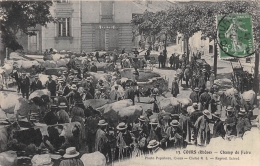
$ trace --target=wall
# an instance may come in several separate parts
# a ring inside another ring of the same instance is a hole
[[[47,25],[47,28],[43,27],[42,34],[42,50],[53,48],[59,51],[63,50],[67,50],[78,53],[81,52],[81,2],[79,1],[71,1],[70,3],[66,4],[59,3],[54,3],[50,10],[52,15],[55,17],[70,17],[70,37],[58,37],[58,24],[51,23]]]
[[[98,1],[82,1],[81,3],[82,21],[83,25],[85,23],[99,23],[100,19],[100,2]]]

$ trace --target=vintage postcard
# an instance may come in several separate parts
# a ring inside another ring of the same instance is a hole
[[[0,0],[0,162],[0,166],[170,166],[174,165],[189,166],[224,166],[228,165],[245,166],[260,166],[260,113],[259,72],[260,6],[259,0],[109,0]]]

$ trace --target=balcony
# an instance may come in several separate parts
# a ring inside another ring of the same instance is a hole
[[[113,23],[114,21],[114,16],[112,15],[101,15],[101,23]]]

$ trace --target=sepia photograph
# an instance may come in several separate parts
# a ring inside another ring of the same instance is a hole
[[[173,166],[232,166],[260,166],[260,94],[259,90],[260,16],[260,0],[0,0],[0,166]]]

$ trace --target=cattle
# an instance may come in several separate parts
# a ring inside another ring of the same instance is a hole
[[[84,105],[86,108],[90,106],[95,109],[103,106],[110,103],[111,101],[107,99],[90,99],[83,101]]]
[[[227,89],[224,93],[223,91],[219,91],[219,100],[221,104],[222,107],[226,107],[231,105],[231,102],[235,95],[236,94],[238,94],[238,91],[234,88],[229,88],[231,89]]]
[[[14,114],[16,117],[17,121],[19,121],[19,115],[22,116],[26,116],[29,122],[30,120],[30,116],[31,112],[38,113],[39,111],[39,106],[35,104],[35,103],[28,100],[17,95],[17,94],[1,92],[0,95],[1,100],[0,101],[0,108],[7,114]]]
[[[109,63],[99,62],[101,63],[96,63],[97,69],[97,71],[102,71],[106,72],[110,71],[110,72],[114,71],[114,64],[113,63]]]
[[[187,98],[179,98],[178,100],[181,104],[182,108],[190,106],[192,106],[192,102],[191,99]]]
[[[106,158],[103,154],[98,151],[97,151],[93,153],[83,154],[80,159],[84,164],[84,166],[106,166]]]
[[[56,68],[46,68],[44,72],[46,75],[55,75],[55,77],[56,79],[56,76],[60,76],[62,73],[62,72],[67,70],[67,68],[65,67],[60,67]]]
[[[159,100],[158,105],[160,110],[165,110],[163,111],[168,112],[172,114],[179,114],[180,112],[180,103],[177,98],[173,97],[169,97],[171,98],[161,98],[163,99]]]
[[[254,104],[256,99],[256,95],[254,91],[252,90],[251,90],[244,92],[241,96],[241,103],[243,103],[247,101],[252,105]]]
[[[8,87],[7,79],[9,76],[13,71],[13,61],[9,61],[11,62],[5,63],[6,64],[2,67],[0,67],[1,83],[0,83],[2,86],[5,85],[7,89]]]
[[[69,62],[65,59],[59,59],[57,60],[56,61],[56,66],[57,68],[62,67],[66,67],[66,64]]]
[[[66,58],[68,55],[66,54],[53,54],[52,57],[54,61],[56,61],[60,59]]]
[[[112,78],[112,76],[110,74],[102,73],[89,72],[88,75],[88,76],[92,76],[94,78],[93,83],[96,84],[97,83],[99,79],[103,78],[107,81],[108,81],[109,83]]]
[[[122,100],[109,104],[107,104],[102,107],[95,109],[100,112],[103,118],[107,120],[114,128],[116,125],[120,120],[122,118],[125,116],[129,117],[128,118],[128,122],[131,123],[137,119],[143,113],[143,109],[141,106],[137,105],[132,106],[132,102],[129,98],[128,100]]]

